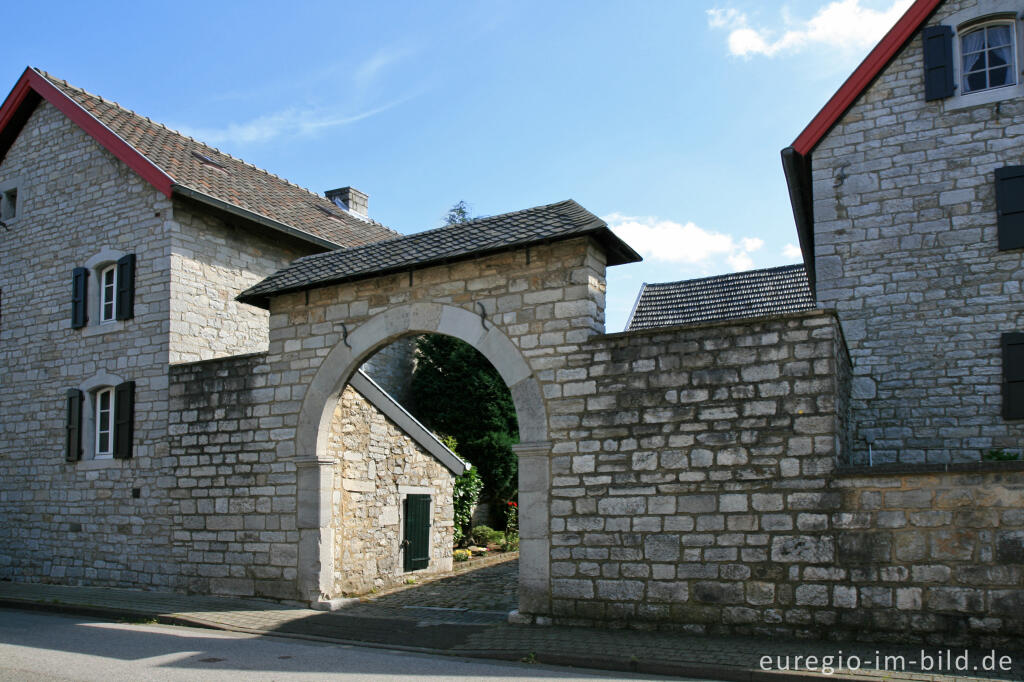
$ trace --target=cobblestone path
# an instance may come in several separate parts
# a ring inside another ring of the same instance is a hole
[[[469,570],[418,585],[405,587],[379,595],[363,597],[362,603],[343,609],[344,614],[384,617],[393,616],[439,622],[478,623],[504,622],[508,612],[518,607],[518,575],[519,563],[517,559],[473,570]]]

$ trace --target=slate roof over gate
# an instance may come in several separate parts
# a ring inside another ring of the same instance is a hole
[[[167,196],[177,194],[212,205],[329,248],[357,246],[395,237],[398,233],[374,221],[353,216],[323,197],[175,131],[99,96],[87,92],[38,69],[28,68],[0,110],[0,159],[40,99],[45,98]]]
[[[644,284],[627,324],[627,331],[781,314],[813,309],[815,305],[804,266],[799,264],[668,283]]]
[[[239,301],[268,308],[270,296],[300,290],[470,258],[535,244],[592,235],[606,251],[608,266],[643,260],[636,252],[611,232],[605,222],[572,200],[479,219],[453,226],[448,226],[359,247],[303,257],[239,295]]]

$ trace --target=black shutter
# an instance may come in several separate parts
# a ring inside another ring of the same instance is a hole
[[[1003,418],[1010,420],[1024,419],[1024,333],[1007,333],[1002,335],[1003,381]]]
[[[135,254],[130,254],[118,259],[117,264],[116,319],[121,320],[131,319],[133,316],[134,302]]]
[[[114,457],[118,459],[129,459],[132,455],[134,414],[134,404],[135,382],[129,381],[116,386],[114,393]]]
[[[925,101],[941,99],[952,96],[954,92],[954,68],[952,44],[953,36],[952,28],[948,26],[933,26],[924,28],[922,33],[924,61]]]
[[[998,250],[1006,250],[1024,248],[1024,166],[1009,166],[995,170],[995,187],[998,233]]]
[[[66,393],[66,460],[71,462],[80,460],[82,452],[81,435],[83,396],[81,391],[77,389],[68,389]]]
[[[87,313],[87,302],[88,282],[89,270],[81,267],[73,270],[72,300],[71,313],[71,324],[72,328],[80,328],[85,326],[88,320]]]
[[[419,570],[429,566],[430,507],[431,495],[407,495],[404,504],[405,517],[404,548],[404,558],[403,563],[405,571]]]

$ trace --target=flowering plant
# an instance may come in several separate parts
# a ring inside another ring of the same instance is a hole
[[[502,549],[506,551],[514,551],[518,549],[519,542],[518,523],[518,504],[514,501],[509,501],[506,506],[505,511],[506,521],[505,536]]]

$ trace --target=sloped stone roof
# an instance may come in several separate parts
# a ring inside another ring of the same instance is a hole
[[[608,266],[640,261],[640,256],[611,232],[606,223],[571,199],[561,202],[474,220],[466,223],[444,227],[355,248],[303,257],[237,296],[239,301],[267,307],[270,296],[479,256],[537,243],[554,241],[591,234],[605,249]]]
[[[627,331],[710,322],[732,319],[767,316],[809,310],[815,307],[804,266],[799,264],[668,283],[644,284],[627,324]]]
[[[325,198],[151,120],[108,100],[71,85],[37,69],[37,73],[170,177],[178,188],[184,188],[292,228],[300,232],[342,247],[358,246],[395,237],[398,233],[374,221],[361,219],[349,214]]]

